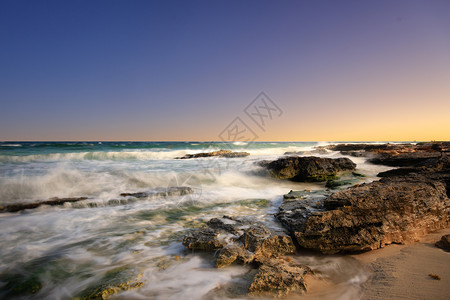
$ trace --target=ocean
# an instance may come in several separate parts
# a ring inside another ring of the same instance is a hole
[[[220,269],[214,267],[214,254],[187,252],[181,243],[183,236],[191,230],[200,227],[211,218],[225,215],[238,216],[251,216],[272,227],[280,227],[273,216],[282,200],[282,195],[292,190],[326,190],[324,183],[297,183],[273,179],[258,165],[258,161],[275,159],[287,152],[310,151],[315,147],[330,144],[314,142],[263,142],[241,143],[201,142],[0,142],[0,207],[21,203],[33,203],[54,198],[86,197],[87,199],[58,206],[45,205],[21,211],[0,213],[0,299],[62,299],[83,298],[107,290],[120,299],[166,299],[233,298],[242,297],[218,288],[245,275],[249,270],[249,266],[236,266]],[[324,256],[311,253],[301,253],[292,258],[318,271],[332,284],[320,297],[334,299],[353,299],[359,295],[361,284],[368,278],[368,272],[351,257],[337,256]],[[250,152],[250,156],[235,158],[217,158],[174,159],[189,154],[214,151],[221,149]],[[369,182],[377,179],[376,174],[390,168],[368,164],[364,158],[350,157],[357,165],[357,172],[367,175],[360,182]],[[189,187],[193,193],[186,195],[173,195],[160,193],[174,187]],[[316,156],[341,157],[341,153],[329,151]],[[148,193],[149,197],[124,196],[123,193]]]

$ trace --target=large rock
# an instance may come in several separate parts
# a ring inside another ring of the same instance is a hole
[[[328,197],[324,200],[322,209],[308,210],[311,205],[301,200],[286,199],[276,216],[292,233],[301,247],[318,250],[324,253],[335,253],[343,251],[358,251],[376,249],[392,243],[404,243],[415,240],[419,237],[432,231],[447,227],[449,223],[450,200],[447,196],[444,183],[437,180],[432,180],[417,174],[415,176],[384,178],[379,181],[352,187],[346,190],[337,192]]]
[[[349,158],[339,158],[335,159],[315,157],[314,156],[304,157],[293,156],[291,157],[284,157],[274,161],[268,162],[264,162],[261,164],[268,169],[272,176],[279,179],[289,179],[295,181],[307,181],[311,182],[320,181],[325,181],[336,178],[338,172],[354,170],[356,166]]]
[[[446,234],[448,235],[443,235],[439,241],[435,243],[436,246],[448,252],[450,252],[450,234]]]

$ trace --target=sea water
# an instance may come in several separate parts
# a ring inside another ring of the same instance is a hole
[[[18,203],[32,203],[52,198],[87,197],[87,200],[56,206],[44,206],[13,213],[0,213],[0,298],[65,299],[88,297],[106,291],[121,299],[158,299],[245,298],[244,293],[220,292],[220,287],[239,280],[248,272],[250,267],[236,266],[220,269],[214,268],[214,253],[209,254],[186,251],[181,243],[184,235],[194,228],[200,227],[211,218],[225,215],[238,216],[251,216],[270,226],[280,226],[273,216],[282,200],[282,195],[292,190],[325,190],[324,184],[297,183],[272,179],[258,163],[262,160],[273,160],[287,152],[308,151],[327,143],[287,142],[221,143],[190,142],[1,142],[0,147],[0,207]],[[360,286],[368,274],[355,260],[345,257],[310,254],[298,254],[293,260],[310,266],[334,286],[318,296],[346,299],[353,299],[358,296]],[[121,193],[147,192],[181,186],[192,187],[193,194],[177,196],[139,198],[120,196]],[[249,156],[237,158],[217,158],[175,159],[186,154],[214,151],[221,149],[250,152]],[[360,180],[368,182],[376,179],[377,173],[388,168],[368,164],[364,158],[351,158],[357,165],[357,171],[367,176]],[[338,152],[328,151],[323,157],[341,157]]]

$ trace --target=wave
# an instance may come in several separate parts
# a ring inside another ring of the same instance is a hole
[[[188,152],[185,150],[178,150],[176,151],[104,151],[82,152],[49,153],[45,154],[19,155],[0,155],[0,162],[19,162],[42,161],[80,160],[151,160],[172,159],[179,156],[184,156]]]

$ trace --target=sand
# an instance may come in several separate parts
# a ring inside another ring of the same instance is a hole
[[[430,234],[424,237],[417,243],[406,245],[391,245],[381,249],[357,255],[352,256],[369,268],[371,274],[367,281],[364,283],[362,291],[362,299],[372,300],[379,299],[420,299],[445,300],[450,299],[450,253],[436,247],[433,244],[445,234],[450,234],[450,228],[449,228]],[[440,276],[441,280],[432,279],[428,274],[436,274]]]

